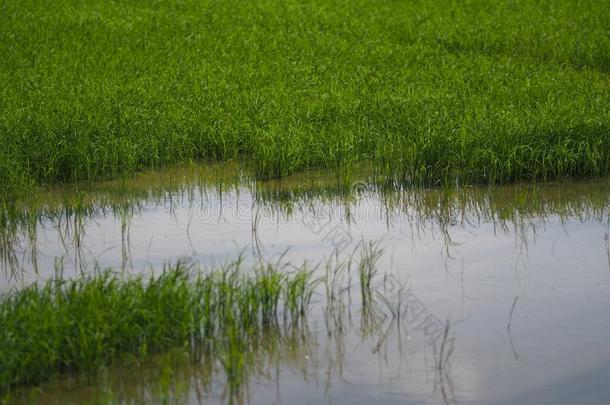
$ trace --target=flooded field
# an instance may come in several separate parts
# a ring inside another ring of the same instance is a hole
[[[189,403],[231,401],[238,403],[550,403],[602,403],[610,401],[610,319],[607,312],[610,307],[610,183],[606,180],[552,184],[520,184],[501,187],[418,190],[385,187],[368,176],[348,182],[328,174],[314,173],[279,182],[257,182],[224,174],[221,167],[213,173],[182,169],[141,175],[129,180],[57,188],[2,207],[0,239],[0,289],[5,295],[57,277],[77,279],[112,267],[123,277],[159,274],[165,265],[179,261],[209,269],[225,266],[239,258],[244,267],[270,262],[289,273],[296,265],[311,269],[314,290],[306,320],[297,327],[273,327],[245,352],[243,380],[235,389],[224,366],[213,358],[196,359],[176,349],[131,365],[114,365],[92,376],[61,375],[35,388],[21,388],[11,392],[9,399],[18,403],[151,402]]]

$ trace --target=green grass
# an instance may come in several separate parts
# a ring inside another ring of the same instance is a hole
[[[135,1],[8,1],[0,3],[0,185],[5,191],[40,184],[111,176],[188,160],[245,160],[258,178],[278,178],[309,168],[340,168],[347,170],[367,160],[375,169],[403,181],[430,184],[442,182],[506,182],[515,180],[608,175],[610,171],[610,2],[606,0],[504,1],[365,1],[361,0],[263,1],[254,2],[201,0]]]
[[[207,390],[220,369],[226,386],[225,391],[229,400],[244,395],[250,377],[261,373],[261,364],[272,358],[303,359],[302,347],[316,343],[316,337],[310,332],[313,295],[322,306],[328,322],[332,322],[327,333],[348,328],[347,313],[353,301],[348,297],[351,286],[350,267],[353,261],[360,275],[358,282],[366,282],[367,302],[361,302],[361,313],[376,314],[375,324],[380,328],[389,317],[383,310],[376,311],[373,290],[380,287],[370,282],[377,272],[377,262],[382,252],[377,243],[363,243],[354,249],[348,261],[338,261],[338,252],[322,264],[328,274],[318,277],[313,275],[318,268],[308,265],[294,266],[280,261],[262,262],[246,267],[241,257],[227,265],[206,270],[180,262],[165,266],[158,275],[132,277],[116,271],[95,269],[94,273],[75,279],[64,279],[62,267],[57,267],[55,277],[47,282],[0,295],[0,403],[9,402],[13,395],[28,395],[27,386],[40,386],[40,392],[45,391],[44,383],[55,377],[97,378],[102,370],[127,368],[174,354],[182,355],[195,368],[202,367],[202,382]],[[317,287],[321,284],[327,286],[333,282],[333,290],[325,295]]]
[[[261,264],[246,272],[239,260],[226,267],[208,272],[195,271],[182,263],[166,267],[162,274],[149,278],[128,278],[110,270],[75,280],[54,279],[41,286],[37,285],[0,297],[0,394],[20,385],[38,384],[59,373],[92,373],[108,365],[130,363],[173,348],[182,348],[195,360],[207,359],[219,363],[226,374],[230,390],[238,391],[249,366],[248,356],[254,356],[253,348],[304,325],[315,282],[306,266],[292,270],[272,264]]]
[[[54,279],[0,296],[0,404],[13,401],[39,402],[51,397],[67,383],[88,387],[80,402],[89,398],[91,403],[138,402],[183,402],[194,384],[204,399],[209,395],[221,394],[222,402],[241,403],[249,397],[248,385],[255,378],[272,379],[277,370],[273,364],[280,361],[304,372],[310,356],[318,351],[321,345],[344,346],[347,333],[355,332],[363,338],[362,342],[378,349],[388,343],[388,335],[395,332],[400,340],[399,320],[385,308],[388,280],[377,278],[377,262],[382,252],[377,242],[361,242],[346,260],[339,260],[337,252],[315,267],[309,265],[293,266],[280,260],[245,266],[240,258],[224,266],[206,270],[181,263],[166,266],[158,275],[132,277],[110,270],[96,270],[93,274],[74,280],[64,279],[59,266]],[[330,369],[341,369],[344,353],[323,350]],[[367,291],[366,303],[351,299],[351,287]],[[134,365],[138,371],[135,379],[144,389],[126,389],[120,386],[133,384]],[[318,321],[321,314],[325,317],[327,330],[319,329]],[[358,270],[358,280],[351,280],[351,264]],[[368,322],[353,323],[360,316]],[[406,304],[399,299],[395,304],[400,307]],[[332,291],[323,292],[331,283]],[[121,375],[129,375],[125,382]]]

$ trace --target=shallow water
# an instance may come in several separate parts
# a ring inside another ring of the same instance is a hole
[[[374,286],[404,304],[400,323],[387,317],[366,327],[356,294],[346,291],[341,330],[330,333],[320,302],[313,302],[309,330],[296,336],[283,336],[291,350],[263,349],[238,401],[257,403],[563,403],[608,403],[610,399],[610,316],[610,243],[609,236],[610,190],[608,181],[423,191],[383,189],[370,181],[352,182],[307,177],[283,183],[254,183],[242,179],[220,183],[177,172],[160,182],[150,179],[54,190],[37,199],[8,208],[2,238],[2,292],[51,278],[61,262],[64,277],[78,277],[98,266],[122,269],[127,275],[157,271],[167,262],[185,258],[206,265],[222,264],[241,254],[247,262],[263,259],[297,263],[326,263],[347,261],[362,244],[375,240],[383,250]],[[114,399],[123,402],[157,401],[164,397],[176,402],[227,401],[223,378],[215,376],[209,365],[194,365],[178,356],[166,355],[139,367],[114,368],[91,380],[58,379],[37,390],[21,390],[15,399],[59,403]]]

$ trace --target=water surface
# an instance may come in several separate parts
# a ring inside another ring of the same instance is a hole
[[[272,403],[601,403],[610,402],[610,316],[610,244],[609,237],[610,189],[606,180],[555,184],[524,184],[490,188],[460,188],[449,190],[418,190],[381,187],[368,177],[349,182],[329,174],[311,174],[281,182],[253,182],[244,177],[229,175],[222,168],[212,171],[182,169],[142,175],[130,180],[56,188],[25,200],[3,205],[0,290],[8,292],[51,278],[61,268],[63,277],[79,277],[106,266],[122,270],[126,276],[158,271],[164,263],[184,259],[207,266],[220,265],[240,255],[249,263],[260,259],[319,264],[318,275],[357,256],[363,245],[373,242],[383,251],[374,283],[379,292],[377,317],[366,318],[351,275],[339,276],[342,307],[336,315],[341,328],[329,321],[322,298],[314,299],[308,330],[277,337],[285,344],[261,348],[248,382],[238,397],[237,402]],[[59,378],[34,390],[21,390],[16,399],[52,403],[117,400],[121,402],[144,402],[169,398],[175,402],[227,401],[229,397],[221,375],[211,364],[193,364],[177,354],[167,354],[137,367],[115,367],[92,379]],[[403,307],[400,323],[392,319],[387,299]]]

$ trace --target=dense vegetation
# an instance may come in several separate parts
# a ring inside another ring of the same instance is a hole
[[[444,181],[493,182],[573,176],[600,176],[610,173],[610,2],[606,0],[503,1],[473,0],[456,2],[447,0],[369,1],[358,0],[256,1],[173,0],[161,1],[75,1],[9,0],[0,2],[0,188],[104,177],[186,160],[246,160],[259,178],[277,178],[308,168],[334,167],[347,168],[370,160],[376,169],[402,180],[431,184]]]
[[[314,285],[310,271],[303,267],[292,271],[269,264],[261,264],[248,273],[236,262],[208,273],[196,272],[181,263],[167,267],[162,274],[149,278],[128,278],[110,270],[76,280],[54,279],[41,286],[35,285],[11,294],[0,296],[0,403],[4,393],[14,386],[43,382],[59,372],[94,372],[102,366],[138,360],[172,348],[183,348],[196,360],[207,359],[222,366],[230,385],[239,385],[247,368],[246,359],[261,341],[301,326],[305,318]]]

